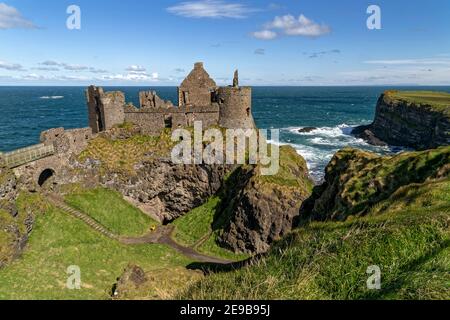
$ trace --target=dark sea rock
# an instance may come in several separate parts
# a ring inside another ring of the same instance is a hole
[[[309,133],[313,131],[319,129],[315,127],[305,127],[298,130],[299,133]]]

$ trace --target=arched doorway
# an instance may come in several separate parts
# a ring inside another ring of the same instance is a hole
[[[43,187],[45,183],[49,181],[55,174],[54,170],[50,169],[46,169],[40,173],[38,180],[38,185],[41,187]]]

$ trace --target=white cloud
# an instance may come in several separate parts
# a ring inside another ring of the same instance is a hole
[[[64,64],[61,65],[63,66],[65,70],[74,71],[85,71],[89,69],[89,67],[82,65],[73,65],[64,63]]]
[[[270,40],[274,39],[279,35],[275,32],[270,30],[263,30],[261,31],[254,32],[253,31],[252,36],[258,39],[265,40]]]
[[[328,26],[323,24],[319,24],[301,14],[297,19],[293,15],[289,15],[279,16],[275,17],[273,21],[266,25],[266,29],[279,29],[283,31],[287,36],[293,36],[318,37],[327,34],[331,32],[331,28]]]
[[[243,18],[247,17],[251,13],[257,11],[243,4],[239,3],[231,3],[221,0],[201,0],[199,1],[193,1],[183,2],[177,5],[167,8],[170,13],[181,16],[192,18]]]
[[[2,2],[0,5],[0,29],[5,29],[22,28],[31,29],[36,27],[32,22],[24,18],[21,14],[17,9]]]
[[[9,63],[2,61],[0,61],[0,69],[5,69],[11,71],[24,71],[24,69],[22,65],[18,64]]]
[[[331,32],[331,28],[324,24],[319,24],[301,14],[298,18],[292,15],[276,16],[273,21],[270,22],[265,25],[263,30],[254,32],[253,31],[252,36],[258,39],[267,40],[271,40],[276,38],[280,35],[274,30],[280,30],[283,35],[290,36],[317,37],[327,34]]]

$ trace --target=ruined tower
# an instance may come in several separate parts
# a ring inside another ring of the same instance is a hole
[[[214,80],[210,78],[209,74],[204,70],[203,63],[199,62],[194,64],[194,68],[182,83],[178,89],[179,101],[179,107],[190,106],[196,106],[198,107],[209,106],[215,101],[215,97],[217,86]]]
[[[115,125],[123,123],[125,118],[124,108],[125,104],[125,97],[123,93],[118,91],[105,93],[102,88],[98,88],[94,86],[90,86],[86,92],[88,108],[89,121],[89,125],[92,129],[93,133],[96,133],[111,129]]]
[[[255,128],[255,125],[251,110],[252,104],[252,87],[239,87],[238,71],[236,70],[234,74],[233,82],[233,86],[221,87],[218,90],[219,114],[219,125],[222,127],[232,129],[244,129]]]

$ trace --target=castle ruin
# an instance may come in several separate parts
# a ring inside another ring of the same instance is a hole
[[[125,101],[125,94],[119,91],[104,92],[102,88],[90,86],[86,92],[89,117],[89,124],[94,134],[110,129],[114,126],[125,123],[131,123],[138,126],[143,134],[158,135],[166,128],[174,129],[192,126],[195,121],[201,121],[204,128],[216,125],[232,129],[243,129],[254,128],[255,124],[251,113],[252,95],[252,87],[239,87],[238,72],[235,72],[232,86],[218,87],[203,67],[203,63],[196,63],[193,69],[178,88],[178,106],[174,106],[173,102],[161,100],[154,91],[139,92],[139,108]]]

